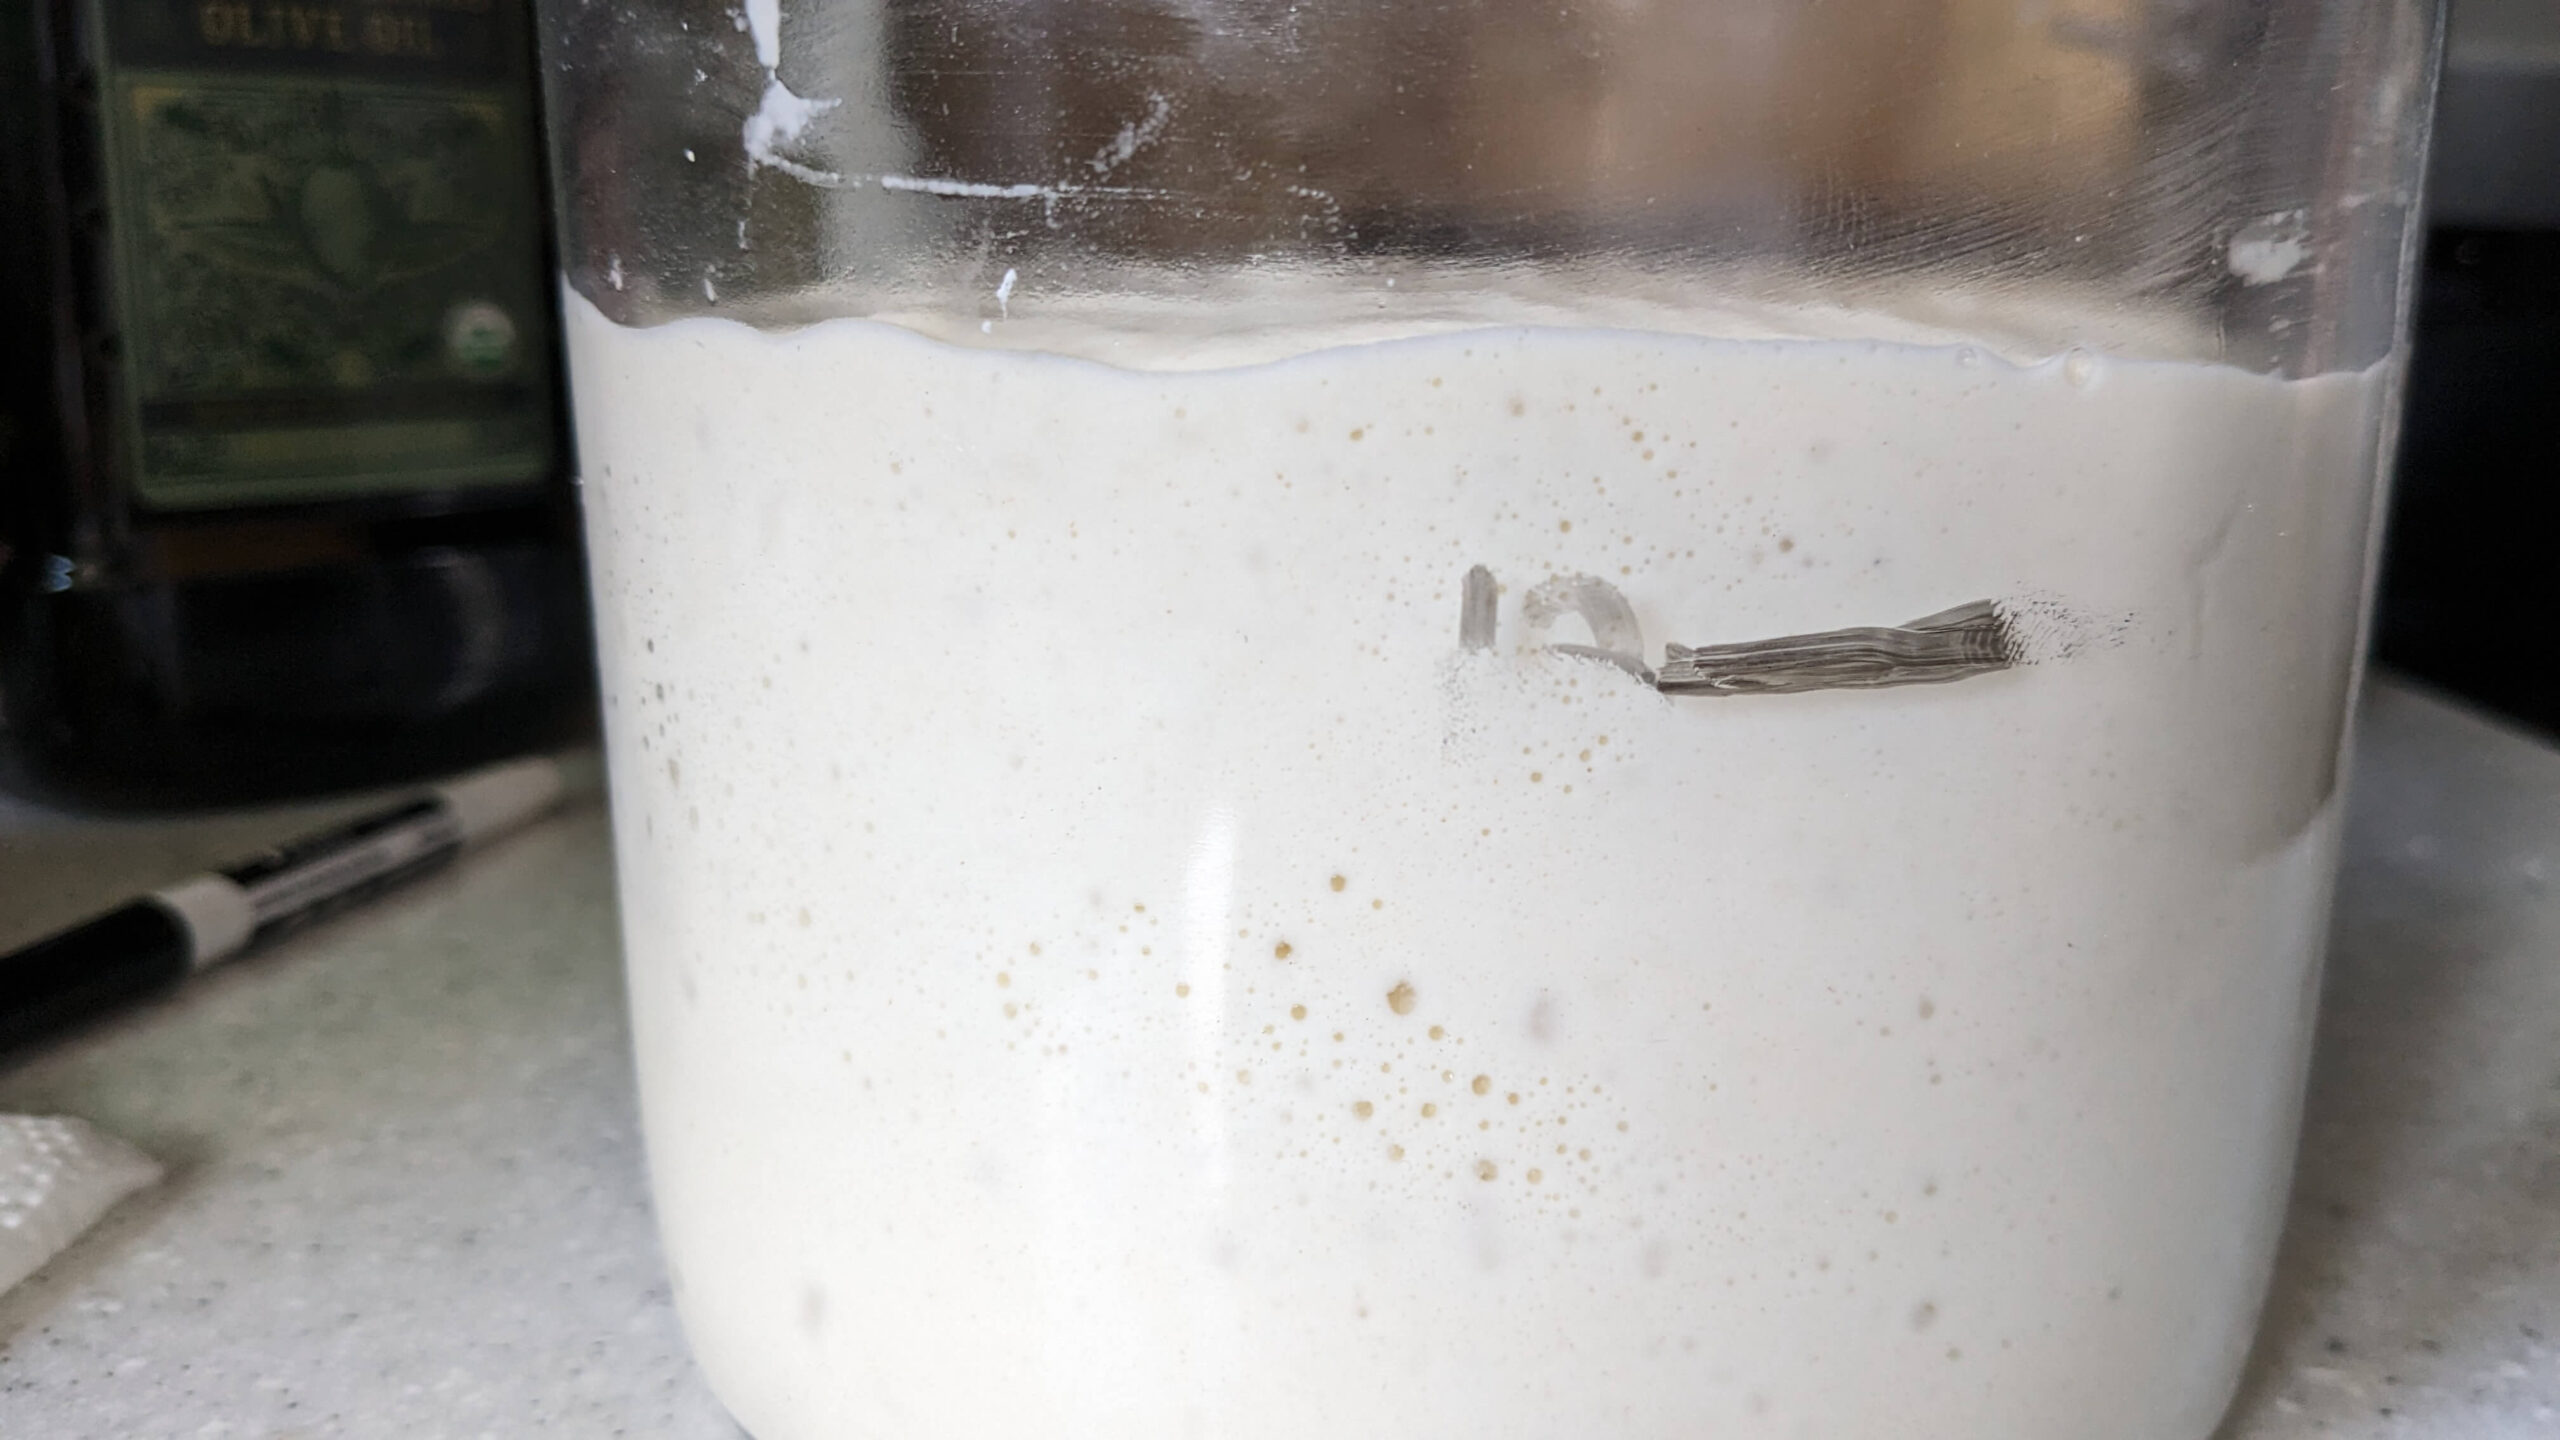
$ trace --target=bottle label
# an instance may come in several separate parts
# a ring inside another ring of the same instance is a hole
[[[144,502],[161,508],[207,508],[538,481],[554,463],[553,345],[542,243],[522,0],[106,0],[101,88],[129,470]]]

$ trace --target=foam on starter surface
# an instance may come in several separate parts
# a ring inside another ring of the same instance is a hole
[[[1145,370],[952,344],[857,320],[776,336],[722,320],[623,330],[572,296],[570,334],[601,634],[624,927],[656,1201],[689,1333],[721,1393],[760,1440],[850,1435],[1395,1440],[1729,1435],[1966,1440],[2201,1440],[2240,1363],[2279,1222],[2337,832],[2339,744],[2366,557],[2378,375],[2286,381],[2213,366],[2076,356],[2025,366],[1968,347],[1519,326],[1459,329],[1230,368]],[[1984,600],[2003,608],[2021,661],[1935,685],[1667,696],[1637,673],[1691,648],[1909,621]],[[1579,576],[1614,590],[1646,652],[1632,671],[1573,615],[1524,617],[1524,595]],[[1496,579],[1490,645],[1461,645],[1462,590],[1476,565]]]

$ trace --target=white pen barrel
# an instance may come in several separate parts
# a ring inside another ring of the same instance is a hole
[[[462,843],[468,845],[512,829],[548,809],[562,795],[564,784],[559,765],[548,757],[535,757],[495,766],[436,787],[436,792],[459,826]]]

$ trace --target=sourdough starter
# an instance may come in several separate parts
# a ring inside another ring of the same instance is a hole
[[[1866,1440],[2200,1440],[2223,1406],[2250,1334],[2282,1208],[2337,831],[2340,745],[2365,577],[2376,376],[2287,381],[2209,365],[2076,356],[2023,366],[1966,345],[1751,339],[1570,327],[1461,327],[1377,343],[1283,335],[1278,360],[1197,368],[1132,349],[1118,365],[962,345],[863,320],[774,335],[722,320],[624,330],[573,297],[571,323],[637,1051],[657,1204],[687,1328],[719,1392],[762,1440],[1806,1436]],[[1623,593],[1651,651],[1900,621],[1985,598],[2014,619],[2022,665],[1946,685],[1677,699],[1523,621],[1531,586],[1578,573]],[[1459,646],[1460,586],[1479,563],[1503,586],[1493,647]]]

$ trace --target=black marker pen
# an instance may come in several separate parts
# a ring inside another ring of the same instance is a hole
[[[265,852],[234,866],[179,882],[0,957],[0,1051],[16,1047],[173,984],[192,973],[440,866],[469,845],[513,828],[548,810],[562,795],[562,774],[553,760],[534,758],[495,766],[432,788],[417,798]]]

